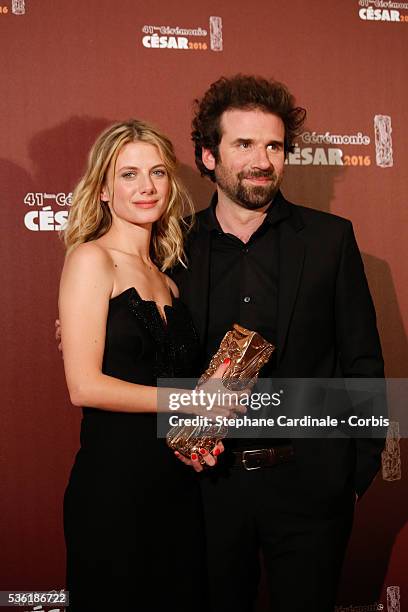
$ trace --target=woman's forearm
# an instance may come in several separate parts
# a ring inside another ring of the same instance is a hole
[[[69,382],[68,385],[71,402],[76,406],[91,407],[112,411],[133,413],[142,412],[157,412],[158,408],[158,391],[156,387],[136,384],[125,381],[106,375],[102,373],[98,373],[84,381],[76,382]]]

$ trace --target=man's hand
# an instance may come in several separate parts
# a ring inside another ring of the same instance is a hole
[[[211,377],[204,383],[195,389],[195,393],[199,392],[202,399],[199,404],[193,402],[189,405],[184,407],[181,411],[198,416],[204,416],[211,419],[215,419],[215,417],[233,418],[238,414],[245,414],[247,410],[247,406],[240,403],[242,398],[250,395],[250,389],[244,389],[240,391],[231,391],[223,385],[222,377],[230,364],[231,359],[226,359],[223,363],[219,365]]]
[[[210,453],[204,449],[199,449],[200,455],[204,460],[207,466],[211,467],[215,466],[217,462],[217,458],[224,450],[223,442],[219,441],[214,448]],[[190,459],[184,456],[176,450],[175,453],[176,457],[185,464],[192,467],[197,472],[203,471],[205,466],[203,466],[200,462],[198,455],[195,453],[192,454]]]

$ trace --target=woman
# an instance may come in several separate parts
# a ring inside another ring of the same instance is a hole
[[[185,467],[156,435],[157,391],[155,387],[158,377],[187,377],[193,374],[197,343],[190,319],[178,297],[177,287],[163,271],[178,263],[184,263],[182,236],[182,213],[185,206],[192,212],[191,200],[175,176],[176,159],[170,141],[157,130],[143,122],[133,120],[113,125],[100,136],[91,151],[87,170],[74,192],[72,207],[64,236],[67,254],[61,280],[59,304],[66,379],[72,403],[84,408],[81,429],[81,446],[74,464],[64,500],[64,523],[67,551],[67,587],[70,593],[70,612],[89,612],[93,610],[142,611],[200,609],[205,582],[204,549],[199,492],[194,471]],[[202,451],[209,466],[215,463],[215,457]],[[195,455],[191,462],[198,471],[200,464]],[[229,415],[230,411],[219,408],[218,414]],[[216,455],[223,449],[220,444],[212,453]],[[215,373],[220,377],[226,365]],[[157,585],[151,592],[148,583]]]

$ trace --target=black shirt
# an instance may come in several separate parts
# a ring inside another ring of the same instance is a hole
[[[243,243],[240,239],[230,233],[224,233],[216,217],[215,210],[217,199],[216,194],[212,201],[210,214],[207,226],[211,233],[211,250],[208,331],[206,345],[206,365],[219,346],[221,340],[227,331],[232,328],[233,323],[237,323],[251,330],[256,330],[268,341],[276,344],[276,333],[278,298],[279,252],[279,237],[278,226],[281,220],[287,217],[289,213],[278,201],[271,205],[262,224],[252,235],[247,243]],[[261,375],[268,375],[273,368],[273,358]]]
[[[279,197],[269,208],[262,224],[252,235],[247,243],[242,242],[239,238],[222,230],[215,213],[217,198],[216,193],[212,200],[210,214],[206,225],[211,233],[211,250],[208,330],[206,344],[206,367],[213,354],[218,350],[220,342],[227,331],[236,323],[259,333],[272,344],[276,344],[279,279],[279,223],[289,215],[288,209],[280,204]],[[245,441],[231,440],[235,447],[264,447],[285,441],[266,439]],[[275,367],[275,352],[269,362],[260,372],[260,377],[270,377]]]

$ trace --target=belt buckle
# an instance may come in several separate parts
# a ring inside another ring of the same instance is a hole
[[[249,449],[251,450],[246,450],[242,452],[242,463],[245,469],[248,471],[256,470],[261,468],[263,466],[259,465],[252,467],[247,467],[246,463],[247,461],[246,457],[247,453],[249,455],[262,452],[262,449]]]

